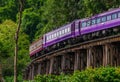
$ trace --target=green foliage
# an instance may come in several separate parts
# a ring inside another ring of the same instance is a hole
[[[40,75],[36,76],[34,80],[30,82],[120,82],[120,77],[119,79],[120,75],[120,67],[114,68],[116,67],[101,67],[99,68],[94,68],[96,69],[89,68],[84,71],[75,71],[73,75],[63,75],[65,74],[57,75],[47,75],[49,76],[45,75]],[[26,80],[25,82],[27,82]]]
[[[34,35],[37,29],[36,30],[36,25],[40,22],[39,19],[40,21],[39,14],[35,13],[37,12],[32,12],[33,9],[32,8],[28,8],[30,9],[26,9],[23,13],[23,15],[22,22],[23,20],[22,24],[22,28],[23,32],[24,32],[29,35],[30,39],[31,42],[32,40],[33,37],[34,39]]]
[[[7,20],[5,19],[10,19],[14,21],[16,21],[16,15],[18,12],[18,7],[17,9],[18,1],[16,0],[7,0],[3,1],[5,0],[0,0],[0,4],[1,2],[0,7],[0,22]]]
[[[66,75],[62,74],[58,76],[54,75],[39,75],[35,77],[34,81],[37,82],[68,82],[68,80],[70,76],[71,75]]]
[[[0,63],[2,63],[3,72],[3,76],[9,76],[13,75],[13,69],[14,65],[13,67],[14,61],[14,36],[16,29],[17,25],[12,21],[11,20],[7,20],[1,24],[0,25]],[[28,53],[29,55],[29,40],[28,35],[24,34],[26,33],[21,32],[20,34],[19,41],[19,47],[18,62],[18,71],[19,75],[22,71],[22,70],[30,60],[29,57]]]
[[[16,25],[15,23],[9,20],[7,20],[1,24],[0,25],[0,42],[2,45],[2,49],[0,51],[1,52],[0,55],[1,60],[0,58],[2,64],[4,65],[2,65],[3,69],[3,75],[7,75],[5,74],[9,75],[13,74],[12,70],[13,72],[13,62],[14,48],[14,36]]]
[[[19,71],[18,72],[20,75],[23,69],[24,67],[25,69],[26,64],[27,66],[30,60],[29,55],[29,46],[30,44],[28,35],[24,34],[26,33],[21,32],[20,34],[18,46],[19,46],[18,57],[18,65],[17,66]]]
[[[5,78],[5,82],[14,82],[14,76],[6,76]],[[23,82],[22,75],[21,76],[19,73],[17,82]]]

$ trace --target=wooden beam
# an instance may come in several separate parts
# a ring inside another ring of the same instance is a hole
[[[62,62],[61,66],[62,72],[64,72],[65,66],[65,55],[62,55]]]
[[[78,49],[75,53],[75,62],[74,67],[74,71],[79,69],[79,67],[80,55],[79,57],[80,53]]]
[[[52,74],[53,70],[54,58],[54,57],[50,59],[50,67],[49,74]]]
[[[46,75],[50,74],[49,73],[50,64],[50,60],[47,60],[46,63]]]

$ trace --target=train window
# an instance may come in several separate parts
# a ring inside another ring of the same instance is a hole
[[[55,36],[56,38],[56,34],[55,32]]]
[[[120,18],[120,11],[118,14],[118,18]]]
[[[101,19],[99,18],[97,18],[97,24],[101,22]]]
[[[59,31],[60,33],[59,32],[60,36],[62,34],[61,31]]]
[[[92,24],[93,26],[96,22],[96,20],[94,19],[92,19]]]
[[[51,39],[51,35],[50,34],[49,39]]]
[[[111,20],[111,15],[108,15],[107,17],[107,21]]]
[[[62,31],[62,34],[64,34],[64,28]]]
[[[47,40],[49,40],[49,36],[47,36]]]
[[[103,16],[102,18],[102,22],[106,22],[106,16]]]
[[[87,21],[87,26],[90,26],[90,21]]]
[[[113,14],[112,15],[112,19],[116,19],[117,18],[117,14],[115,13]]]
[[[67,27],[65,30],[65,33],[67,33]]]
[[[68,28],[68,32],[70,32],[70,28]]]
[[[82,22],[82,27],[86,27],[86,22]]]

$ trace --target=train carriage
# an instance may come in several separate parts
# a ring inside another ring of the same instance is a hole
[[[45,34],[44,37],[44,46],[45,48],[53,45],[60,42],[73,37],[74,35],[74,30],[73,23],[71,23],[66,25],[65,25],[55,30]]]
[[[105,30],[110,28],[115,27],[120,25],[120,8],[112,10],[111,10],[104,13],[99,14],[90,18],[81,20],[81,34],[83,35],[96,32],[96,31]]]
[[[31,59],[33,57],[39,56],[37,55],[40,55],[40,53],[43,49],[43,37],[41,37],[41,38],[31,44],[29,50]]]

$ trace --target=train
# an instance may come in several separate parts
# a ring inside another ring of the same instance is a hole
[[[39,56],[41,56],[54,50],[56,50],[62,48],[63,48],[68,45],[71,45],[85,41],[87,41],[93,39],[102,37],[107,36],[114,34],[116,34],[120,32],[120,8],[114,8],[116,9],[111,9],[105,12],[92,16],[88,18],[80,19],[75,20],[68,24],[62,26],[56,29],[45,34],[39,39],[31,44],[29,50],[30,54],[30,58],[35,58]]]

